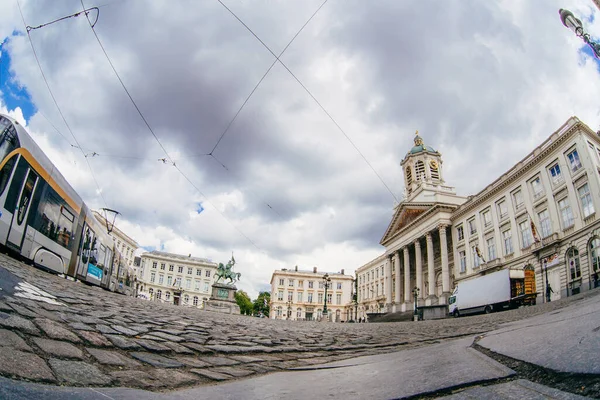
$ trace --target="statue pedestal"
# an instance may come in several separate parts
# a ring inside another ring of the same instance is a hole
[[[237,289],[233,284],[216,283],[212,285],[212,293],[210,299],[205,304],[205,310],[208,311],[230,314],[240,314],[240,309],[236,302],[234,295]]]

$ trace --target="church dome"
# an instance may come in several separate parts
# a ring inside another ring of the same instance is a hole
[[[414,134],[416,135],[414,140],[415,146],[410,150],[410,154],[414,154],[419,153],[425,151],[431,152],[435,152],[437,151],[430,146],[424,145],[422,138],[418,135],[418,131]]]

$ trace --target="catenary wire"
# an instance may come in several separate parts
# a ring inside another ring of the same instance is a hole
[[[85,158],[92,177],[96,185],[99,194],[105,206],[108,207],[105,199],[99,184],[92,169],[88,159],[85,157],[85,153],[82,149],[75,135],[67,121],[51,89],[44,72],[36,52],[35,47],[31,38],[29,29],[27,30],[27,34],[32,50],[34,57],[39,68],[44,81],[54,103],[64,123],[74,140],[77,146],[81,151]],[[17,0],[18,7],[25,27],[27,26],[20,4],[19,0]]]
[[[271,49],[258,35],[227,6],[220,0],[216,0],[235,18],[260,42],[276,59],[298,83],[320,108],[334,124],[354,148],[363,159],[365,162],[375,174],[394,199],[399,202],[399,200],[365,156],[340,125],[312,93],[287,66]]]

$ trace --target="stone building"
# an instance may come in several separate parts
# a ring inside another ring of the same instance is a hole
[[[343,268],[340,273],[324,272],[317,272],[317,266],[311,270],[299,270],[297,266],[293,269],[274,270],[271,280],[271,292],[270,315],[272,319],[303,320],[322,320],[325,301],[325,275],[330,279],[327,290],[327,317],[330,321],[343,322],[354,319],[354,306],[352,302],[353,288],[353,276],[344,274]]]
[[[467,198],[456,195],[454,189],[444,183],[441,154],[429,146],[417,135],[414,146],[401,162],[405,180],[405,199],[396,206],[393,217],[380,243],[386,248],[382,255],[357,269],[359,317],[376,312],[408,311],[412,309],[416,291],[418,305],[446,304],[450,293],[458,282],[505,268],[535,272],[538,302],[545,301],[545,287],[552,287],[551,300],[594,288],[594,277],[600,266],[600,219],[596,218],[596,208],[600,207],[600,136],[573,116],[560,128],[522,160],[480,192]]]
[[[217,264],[207,259],[158,251],[153,251],[141,254],[140,271],[138,279],[140,285],[139,296],[152,300],[187,306],[202,308],[204,303],[210,299],[212,285],[216,280]]]

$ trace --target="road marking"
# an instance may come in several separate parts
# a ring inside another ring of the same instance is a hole
[[[56,297],[26,282],[20,282],[14,287],[15,291],[14,296],[30,299],[36,301],[40,301],[55,305],[67,306],[65,304],[58,301]]]

